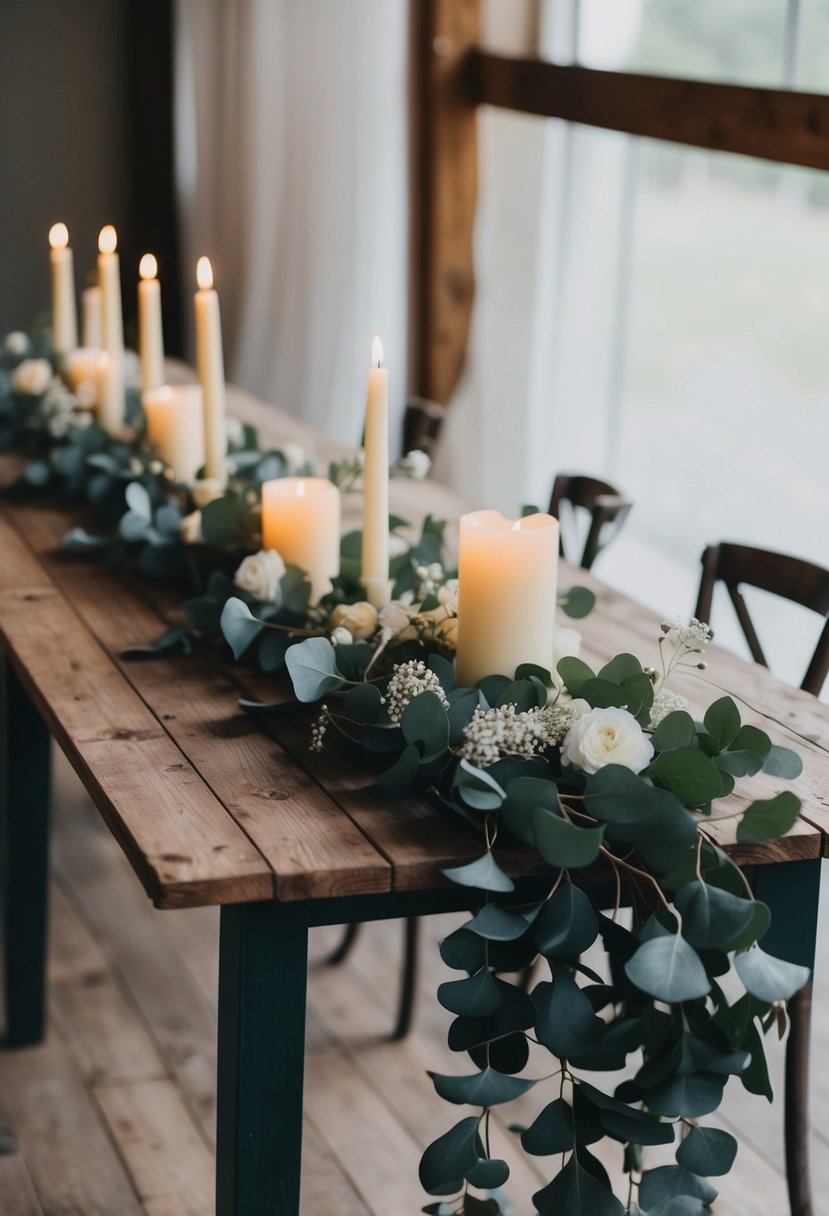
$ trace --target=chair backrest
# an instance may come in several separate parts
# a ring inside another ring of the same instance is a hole
[[[421,449],[433,456],[446,413],[446,407],[422,397],[412,397],[407,400],[404,414],[403,431],[403,454],[416,449]]]
[[[829,670],[829,570],[796,557],[733,543],[723,542],[705,549],[701,559],[703,568],[696,610],[697,618],[710,624],[714,588],[717,581],[725,584],[754,661],[764,666],[768,665],[740,589],[741,585],[752,586],[804,606],[827,619],[801,685],[804,690],[819,695]]]
[[[561,521],[561,505],[568,502],[574,510],[584,510],[590,515],[590,522],[583,551],[580,558],[567,551],[564,538],[565,526],[560,529],[560,549],[563,556],[586,569],[590,569],[597,556],[617,535],[627,518],[633,504],[610,484],[587,475],[571,474],[559,474],[555,479],[549,509],[550,513]]]

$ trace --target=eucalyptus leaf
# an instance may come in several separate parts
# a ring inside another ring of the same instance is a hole
[[[496,810],[502,805],[506,796],[505,792],[498,782],[485,771],[473,765],[463,757],[459,763],[453,779],[453,790],[466,805],[478,811],[488,812]],[[436,700],[435,694],[421,694],[421,696],[432,696]]]
[[[706,804],[721,794],[721,781],[714,763],[695,746],[684,746],[668,752],[663,752],[653,761],[650,771],[654,782],[672,791],[687,806],[698,807]]]
[[[594,674],[591,668],[583,661],[577,657],[567,656],[558,661],[556,669],[569,693],[574,697],[579,697],[583,686],[586,681],[594,678]]]
[[[480,1160],[468,1174],[467,1178],[471,1185],[485,1189],[494,1189],[500,1187],[509,1179],[510,1171],[508,1164],[504,1160],[493,1158]],[[475,1216],[484,1216],[484,1213],[493,1212],[497,1214],[500,1210],[496,1200],[476,1200],[476,1206],[465,1204],[464,1215],[475,1213]]]
[[[748,950],[735,955],[734,966],[746,990],[758,999],[769,1002],[789,999],[809,980],[810,972],[808,968],[789,962],[766,953],[757,945]]]
[[[717,753],[724,751],[733,743],[740,729],[741,721],[739,710],[732,698],[728,696],[724,696],[713,702],[704,714],[703,724],[706,731],[712,740]]]
[[[576,958],[591,946],[598,935],[598,920],[594,909],[588,897],[581,888],[570,882],[564,882],[544,905],[535,923],[535,939],[539,952],[550,958],[563,959]]]
[[[573,1116],[572,1107],[562,1098],[557,1098],[543,1108],[532,1124],[521,1133],[521,1145],[527,1153],[537,1156],[545,1156],[569,1151],[573,1147],[574,1135]]]
[[[376,779],[375,788],[378,792],[394,796],[399,796],[400,791],[412,787],[415,782],[421,758],[418,748],[413,744],[407,744],[402,752],[395,762]]]
[[[702,997],[710,991],[710,983],[701,960],[695,951],[680,934],[654,938],[642,944],[636,952],[625,964],[625,972],[630,980],[643,991],[656,998],[671,1004]]]
[[[336,661],[335,649],[327,638],[319,637],[311,637],[290,648],[286,656],[286,663],[297,699],[303,702],[314,702],[333,689],[340,687],[343,682]]]
[[[584,828],[577,826],[540,806],[533,811],[531,819],[532,831],[537,849],[548,863],[558,868],[576,869],[591,864],[598,855],[604,833],[604,827]]]
[[[152,521],[152,505],[148,490],[139,482],[132,482],[127,485],[124,494],[127,505],[131,513],[141,518],[148,524]]]
[[[676,894],[675,903],[683,919],[683,935],[695,948],[706,949],[721,946],[735,938],[746,929],[752,918],[752,901],[737,896],[701,881],[696,880],[683,886]]]
[[[725,1175],[730,1171],[737,1153],[738,1144],[734,1136],[722,1129],[698,1126],[694,1126],[677,1149],[676,1158],[678,1164],[693,1173],[705,1177]]]
[[[535,1028],[536,1039],[552,1053],[560,1058],[568,1058],[584,1047],[597,1043],[603,1034],[604,1024],[595,1014],[588,998],[571,977],[564,970],[557,972],[552,983],[544,981],[538,984],[531,994],[537,1013]]]
[[[676,710],[667,714],[658,725],[652,737],[653,746],[657,752],[671,751],[684,746],[692,745],[696,738],[696,727],[693,719],[690,714],[683,710]]]
[[[265,627],[261,621],[253,617],[249,607],[240,599],[232,596],[225,604],[221,614],[220,625],[224,637],[233,652],[234,658],[238,661],[257,637],[261,634]]]
[[[773,776],[789,780],[794,780],[802,774],[803,764],[799,755],[791,749],[778,745],[772,745],[763,762],[763,771]]]
[[[547,1186],[533,1195],[533,1201],[540,1216],[618,1216],[624,1216],[625,1209],[620,1201],[601,1183],[582,1167],[574,1154],[565,1166]]]
[[[437,992],[438,1000],[444,1008],[458,1015],[477,1018],[490,1016],[496,1012],[500,1004],[500,994],[492,973],[485,967],[474,975],[462,980],[449,981],[440,985]]]
[[[801,805],[800,800],[791,791],[783,791],[770,799],[754,801],[746,810],[737,827],[737,840],[742,843],[756,843],[785,835],[797,820]]]
[[[595,604],[595,594],[591,589],[581,586],[573,586],[558,599],[558,605],[565,615],[573,619],[583,619],[591,612]]]
[[[513,882],[498,865],[489,849],[480,857],[462,866],[447,868],[440,871],[450,880],[460,885],[495,892],[508,892],[514,889]]]
[[[645,1171],[640,1182],[639,1193],[640,1206],[647,1212],[659,1202],[684,1196],[700,1199],[706,1206],[710,1206],[717,1197],[718,1192],[709,1182],[677,1164],[676,1166],[661,1166]]]
[[[489,1067],[477,1073],[460,1077],[429,1072],[438,1095],[446,1100],[456,1104],[468,1104],[476,1106],[491,1107],[514,1099],[525,1093],[536,1084],[535,1080],[502,1074]]]
[[[348,691],[344,700],[344,708],[347,714],[363,722],[371,723],[376,722],[382,712],[382,697],[378,688],[374,684],[362,683],[356,685]]]
[[[466,926],[487,940],[502,941],[511,941],[523,935],[542,906],[536,904],[528,914],[502,907],[494,903],[487,903]],[[547,908],[546,902],[542,907]]]
[[[431,1144],[424,1153],[419,1166],[419,1176],[421,1184],[428,1193],[439,1195],[452,1195],[461,1189],[467,1172],[473,1168],[482,1157],[481,1144],[478,1131],[479,1117],[471,1116],[462,1120]]]

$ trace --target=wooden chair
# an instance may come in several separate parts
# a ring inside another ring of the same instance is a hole
[[[586,475],[574,474],[559,474],[555,479],[549,507],[549,512],[561,521],[562,504],[569,504],[574,516],[579,510],[588,513],[590,520],[585,543],[580,559],[576,558],[573,548],[577,539],[571,535],[569,543],[566,547],[564,541],[565,532],[573,533],[576,528],[567,526],[576,522],[565,517],[560,534],[560,549],[562,556],[585,569],[590,569],[599,553],[616,537],[627,519],[633,504],[608,483]]]
[[[740,588],[751,586],[804,606],[826,619],[800,687],[815,696],[819,696],[829,671],[829,570],[795,557],[738,544],[723,542],[705,549],[701,559],[703,569],[695,613],[698,619],[710,624],[714,589],[718,582],[725,584],[754,661],[766,667],[767,662]],[[809,1133],[809,1062],[812,980],[789,1001],[790,1030],[786,1051],[785,1103],[785,1144],[792,1213],[807,1215],[812,1212],[808,1157]]]
[[[429,456],[433,457],[446,414],[446,407],[426,398],[415,396],[407,400],[404,414],[403,433],[403,453],[418,449],[425,451]]]

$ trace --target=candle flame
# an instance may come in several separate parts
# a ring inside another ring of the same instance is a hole
[[[51,248],[56,249],[64,249],[68,246],[69,236],[67,226],[63,223],[58,222],[51,226],[49,233],[49,243]]]
[[[306,493],[306,484],[304,480],[299,480],[296,489],[296,496],[304,496]]]
[[[158,268],[157,260],[152,253],[147,253],[142,256],[139,266],[139,274],[142,280],[147,280],[157,278]]]
[[[213,276],[212,267],[209,258],[203,256],[198,259],[196,273],[198,287],[202,290],[207,290],[213,288]]]
[[[98,248],[100,253],[111,254],[115,252],[117,247],[117,234],[113,225],[106,225],[100,230],[98,241]]]
[[[384,356],[383,347],[379,336],[375,335],[372,344],[371,358],[373,367],[378,368],[382,367]]]

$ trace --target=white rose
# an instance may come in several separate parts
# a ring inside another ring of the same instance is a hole
[[[343,626],[339,626],[334,628],[330,636],[331,642],[335,645],[347,645],[352,643],[354,639],[349,630]]]
[[[7,354],[13,357],[18,358],[26,354],[29,348],[29,340],[26,334],[21,331],[12,331],[5,336],[4,343],[4,349]]]
[[[21,394],[34,395],[40,396],[45,392],[52,378],[52,368],[49,361],[42,358],[36,359],[27,359],[21,362],[12,374],[12,381],[15,391]]]
[[[441,605],[445,608],[447,612],[457,615],[458,609],[458,579],[450,579],[437,591],[437,597]]]
[[[428,454],[420,449],[414,449],[405,454],[398,464],[398,471],[405,476],[418,480],[426,478],[430,471],[432,462]]]
[[[635,773],[641,772],[650,761],[654,753],[653,746],[632,714],[621,707],[594,708],[573,724],[565,737],[562,747],[562,761],[587,773],[594,773],[609,764],[617,764],[628,768]]]
[[[251,594],[258,600],[276,602],[280,593],[280,581],[286,570],[285,562],[274,549],[261,551],[244,559],[234,575],[234,583]]]
[[[279,445],[278,449],[285,461],[289,473],[295,473],[300,469],[311,463],[309,455],[303,447],[297,443],[292,441],[287,441]]]
[[[202,522],[202,515],[200,510],[195,510],[182,519],[180,527],[180,532],[181,540],[186,544],[198,544],[204,541]]]

